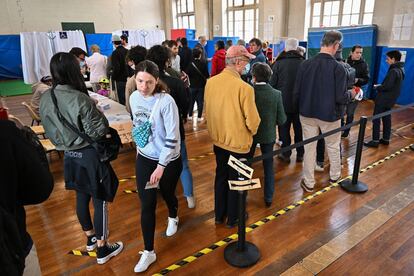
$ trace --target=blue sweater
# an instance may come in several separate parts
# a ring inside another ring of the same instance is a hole
[[[319,119],[323,121],[332,122],[339,120],[343,115],[345,105],[351,100],[351,92],[347,90],[347,75],[343,66],[334,59],[330,54],[320,53],[319,54],[303,62],[299,68],[295,84],[294,95],[295,102],[298,106],[300,115],[305,117]]]

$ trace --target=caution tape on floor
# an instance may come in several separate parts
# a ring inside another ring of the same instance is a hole
[[[245,231],[248,233],[273,220],[280,216],[281,216],[311,200],[329,191],[338,186],[340,182],[344,181],[345,179],[349,179],[353,176],[348,176],[312,194],[307,196],[304,198],[291,204],[284,208],[246,227]],[[208,254],[214,250],[225,245],[238,238],[238,234],[233,234],[199,251],[194,254],[187,257],[171,265],[155,274],[155,276],[165,275],[186,265],[194,261],[203,256]],[[399,155],[409,149],[411,145],[409,145],[382,159],[375,162],[360,170],[360,173],[363,173]]]
[[[326,187],[302,199],[297,201],[258,221],[247,226],[245,230],[248,233],[273,220],[280,216],[281,216],[311,200],[327,192],[340,185],[340,183],[346,179],[350,179],[352,176],[348,176],[335,183],[333,183]],[[202,249],[195,253],[171,265],[155,274],[156,276],[165,275],[184,266],[213,251],[218,248],[228,244],[233,241],[237,240],[239,234],[235,233]],[[408,150],[414,144],[411,144],[397,151],[390,155],[371,164],[360,170],[361,174],[395,157]],[[83,256],[96,257],[96,252],[91,252],[80,250],[71,250],[69,254],[77,256]],[[125,190],[124,192],[128,191],[128,193],[136,193],[136,190]]]

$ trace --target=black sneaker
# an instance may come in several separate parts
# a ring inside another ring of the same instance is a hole
[[[239,220],[238,218],[232,222],[228,220],[226,224],[226,228],[232,228],[238,225]],[[245,220],[246,222],[249,216],[247,211],[245,214]]]
[[[314,191],[313,187],[310,187],[306,184],[305,183],[303,179],[302,180],[300,184],[303,190],[305,190],[307,192],[312,192]]]
[[[86,250],[89,251],[93,251],[97,246],[97,239],[95,235],[92,235],[87,237],[87,241]]]
[[[341,134],[341,138],[347,138],[349,135],[349,131],[345,131]]]
[[[97,247],[97,263],[99,264],[103,264],[110,260],[113,257],[117,255],[122,251],[123,247],[123,243],[119,241],[113,244],[108,244],[107,242],[104,246],[100,247]]]
[[[389,145],[390,143],[390,141],[388,140],[381,139],[380,138],[379,143],[385,145]]]
[[[339,181],[341,177],[337,178],[336,180],[330,179],[329,178],[329,183],[332,184],[338,183],[338,181]]]
[[[296,162],[301,163],[299,162],[303,162],[303,156],[297,156],[296,158]]]
[[[277,156],[278,158],[279,159],[286,163],[290,163],[290,157],[286,156],[282,154],[280,154]]]
[[[364,142],[364,144],[366,147],[377,148],[378,148],[379,142],[380,141],[376,141],[372,140],[368,142]]]

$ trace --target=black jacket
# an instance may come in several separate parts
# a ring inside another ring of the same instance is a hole
[[[180,126],[179,124],[181,140],[185,140],[185,135],[183,123],[187,116],[189,107],[189,96],[184,86],[184,82],[178,78],[174,77],[168,75],[163,72],[160,72],[160,80],[164,82],[167,86],[169,90],[169,94],[173,97],[178,108],[180,117]]]
[[[180,66],[181,70],[186,72],[187,73],[189,65],[191,64],[192,58],[192,50],[188,47],[180,47],[179,51],[180,61]]]
[[[283,52],[279,55],[274,64],[272,68],[273,73],[269,83],[272,87],[282,92],[283,104],[286,113],[297,113],[298,111],[297,106],[294,102],[294,98],[293,94],[297,72],[300,66],[303,62],[306,59],[296,51],[291,51],[287,52]]]
[[[23,206],[28,205],[38,204],[46,200],[52,192],[53,186],[53,179],[51,174],[47,168],[41,164],[41,160],[36,150],[23,136],[20,131],[12,121],[0,120],[0,174],[1,178],[0,185],[0,205],[6,210],[16,216],[16,220],[22,242],[27,255],[31,249],[32,243],[31,237],[26,230],[26,214]]]
[[[208,77],[209,77],[208,66],[206,61],[199,59],[197,59],[190,63],[188,70],[188,74],[190,81],[190,87],[193,88],[204,88]],[[191,64],[193,63],[197,68],[197,69]]]
[[[397,63],[390,65],[389,69],[386,76],[381,85],[377,87],[378,94],[375,99],[375,104],[388,108],[391,108],[396,102],[400,94],[401,86],[405,77],[404,64],[403,62],[397,62]]]
[[[356,78],[358,78],[358,80],[355,84],[355,86],[360,87],[364,86],[368,83],[370,78],[368,65],[365,61],[365,60],[361,58],[360,60],[352,60],[351,56],[349,56],[346,62],[353,67],[356,71]]]
[[[339,120],[342,116],[344,111],[344,107],[351,99],[351,92],[347,90],[347,75],[343,65],[337,62],[330,54],[320,53],[302,63],[298,71],[295,85],[294,96],[299,106],[299,112],[301,116],[317,119],[328,122],[333,122]]]
[[[127,80],[128,74],[128,70],[126,62],[126,57],[128,50],[126,49],[122,46],[118,46],[113,52],[111,57],[112,73],[112,80],[126,82]]]

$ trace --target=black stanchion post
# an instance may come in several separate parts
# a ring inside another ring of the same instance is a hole
[[[349,192],[356,193],[362,193],[367,191],[368,190],[368,186],[358,180],[362,155],[362,151],[365,132],[367,121],[367,117],[363,116],[362,116],[360,120],[360,124],[358,138],[356,151],[353,171],[352,180],[348,179],[343,180],[340,184],[343,189]]]
[[[242,268],[251,266],[257,263],[260,257],[260,253],[257,247],[252,243],[246,241],[245,234],[246,205],[246,201],[247,191],[238,191],[238,241],[230,243],[225,249],[224,253],[224,257],[227,263],[233,266]],[[242,181],[247,179],[239,173],[238,180]],[[239,160],[246,164],[247,160],[243,158]]]

